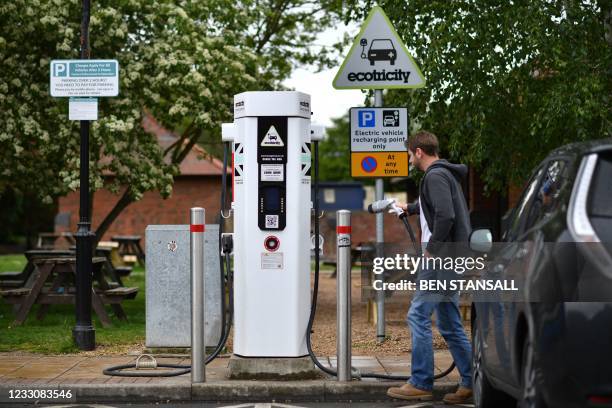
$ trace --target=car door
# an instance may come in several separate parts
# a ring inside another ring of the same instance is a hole
[[[496,302],[487,302],[482,309],[484,313],[479,320],[483,323],[484,351],[488,371],[494,377],[499,378],[505,382],[517,385],[512,372],[512,352],[510,340],[514,333],[515,320],[517,313],[516,302],[508,302],[500,300]],[[507,230],[503,232],[502,237],[503,241],[491,265],[489,274],[492,279],[512,280],[518,272],[517,267],[517,262],[524,254],[519,251],[521,244],[518,240],[523,234],[531,206],[539,187],[545,167],[541,165],[533,174],[525,188],[509,222]]]
[[[541,302],[546,300],[547,294],[557,292],[555,280],[550,276],[546,276],[549,269],[545,267],[551,263],[550,245],[546,245],[546,237],[544,232],[546,224],[555,213],[564,198],[560,194],[563,190],[567,181],[567,162],[562,159],[551,159],[543,166],[539,179],[534,181],[521,204],[525,205],[522,211],[524,220],[521,220],[513,242],[513,252],[505,271],[505,279],[514,280],[519,290],[512,302],[505,302],[503,308],[505,318],[505,348],[508,352],[507,356],[502,360],[508,372],[513,372],[518,384],[518,373],[510,362],[520,361],[521,357],[513,354],[521,349],[524,338],[517,335],[518,318],[522,312],[530,322],[532,302]]]
[[[554,246],[560,235],[565,228],[565,212],[563,208],[567,208],[569,195],[565,194],[569,184],[568,172],[569,168],[569,161],[565,158],[556,158],[550,160],[547,165],[540,185],[531,205],[522,236],[517,240],[520,244],[522,259],[516,266],[519,278],[527,284],[525,295],[533,302],[558,302],[562,293],[561,284],[555,275],[553,266],[554,262],[552,251],[571,251],[570,243],[558,243]]]

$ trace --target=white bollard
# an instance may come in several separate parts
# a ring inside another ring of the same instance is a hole
[[[338,381],[351,381],[351,212],[347,210],[339,210],[337,213],[337,225],[336,229],[337,235],[337,368],[338,370],[337,375]]]
[[[198,207],[190,208],[190,250],[191,255],[190,259],[191,279],[191,352],[191,377],[192,383],[200,383],[205,382],[205,356],[206,358],[204,338],[205,322],[204,308],[205,300],[204,263],[204,251],[205,209]]]

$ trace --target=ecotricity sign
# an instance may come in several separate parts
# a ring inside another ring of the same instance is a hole
[[[333,82],[334,89],[371,89],[394,88],[419,88],[425,86],[425,79],[386,15],[380,7],[374,7],[365,21],[360,32],[357,36],[345,60],[339,70]]]

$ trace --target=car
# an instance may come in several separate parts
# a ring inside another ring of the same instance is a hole
[[[368,52],[367,57],[371,65],[375,65],[375,61],[389,61],[391,65],[394,65],[397,57],[397,53],[394,46],[392,41],[389,39],[374,39],[371,43]]]
[[[476,407],[515,407],[518,400],[520,408],[612,406],[612,144],[612,138],[571,144],[555,149],[533,172],[517,204],[504,219],[501,238],[489,255],[488,275],[501,279],[516,279],[524,296],[514,301],[507,299],[473,300],[471,312],[472,328],[474,400]]]
[[[396,122],[395,118],[392,116],[385,116],[383,122],[384,126],[394,126]]]

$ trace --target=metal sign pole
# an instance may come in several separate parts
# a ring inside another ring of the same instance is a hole
[[[75,310],[76,324],[73,330],[73,338],[79,350],[95,350],[95,330],[92,324],[91,314],[92,290],[92,253],[95,234],[90,231],[90,215],[89,160],[89,140],[90,122],[86,120],[80,120],[80,129],[80,220],[76,234],[76,251],[77,261]],[[90,0],[83,0],[82,5],[81,40],[81,59],[90,59],[89,44]]]
[[[381,290],[376,292],[377,322],[377,341],[380,343],[385,341],[385,292]],[[384,257],[384,251],[383,247],[384,243],[384,213],[380,213],[376,214],[376,257]],[[375,181],[375,200],[384,200],[384,180],[378,177]],[[374,92],[375,99],[374,103],[375,107],[383,107],[383,93],[382,89],[376,89]],[[384,283],[384,276],[382,273],[379,278]]]

